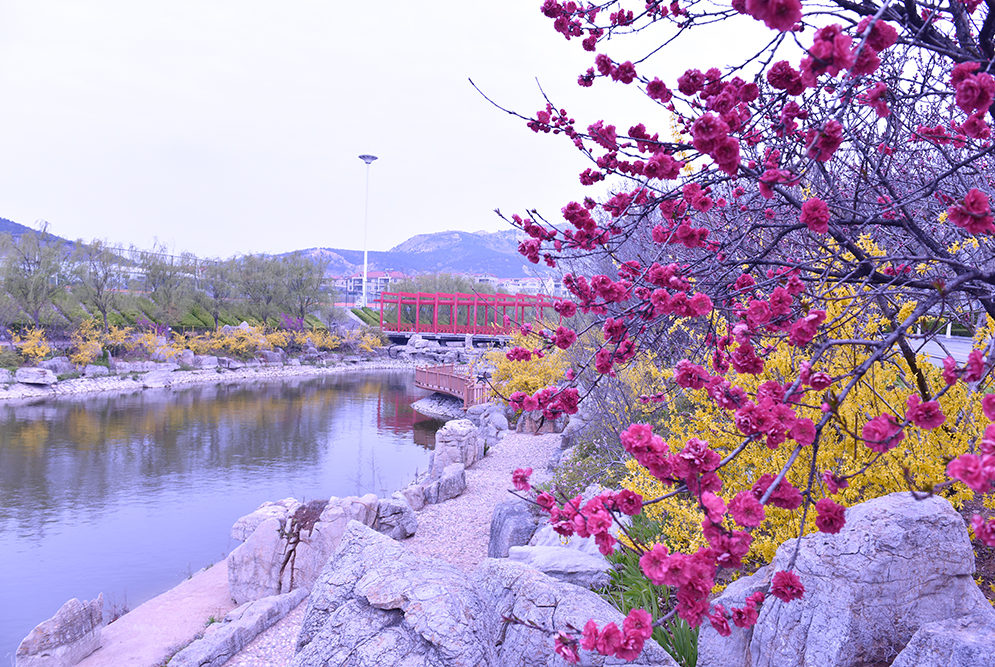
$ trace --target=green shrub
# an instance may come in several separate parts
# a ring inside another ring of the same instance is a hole
[[[643,574],[639,565],[639,554],[629,549],[617,549],[615,553],[606,558],[614,566],[609,572],[611,582],[599,593],[626,616],[634,608],[642,608],[652,614],[654,622],[669,613],[676,602],[669,587],[652,585]],[[653,630],[652,638],[683,667],[695,667],[697,663],[698,628],[690,628],[686,621],[676,616]],[[661,525],[643,515],[634,516],[628,531],[634,539],[646,545],[660,541]]]

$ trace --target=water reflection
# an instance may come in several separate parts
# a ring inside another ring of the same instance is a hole
[[[411,373],[380,372],[245,385],[214,385],[28,404],[0,406],[0,557],[5,574],[0,581],[0,664],[28,630],[71,597],[90,598],[101,592],[126,596],[131,607],[177,583],[184,572],[217,560],[234,546],[226,537],[232,521],[264,501],[291,496],[310,499],[370,492],[388,496],[426,468],[438,422],[423,419],[409,405],[426,393],[413,388]]]

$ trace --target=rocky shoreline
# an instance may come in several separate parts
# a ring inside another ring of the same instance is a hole
[[[58,381],[48,385],[13,382],[0,385],[0,402],[35,401],[41,399],[62,398],[100,393],[132,393],[150,389],[175,388],[194,385],[273,381],[287,378],[319,376],[382,370],[413,370],[415,364],[411,361],[390,359],[366,358],[345,358],[341,363],[328,366],[274,363],[231,369],[222,368],[183,370],[176,364],[160,363],[154,370],[130,371],[124,374],[95,377],[82,377]]]

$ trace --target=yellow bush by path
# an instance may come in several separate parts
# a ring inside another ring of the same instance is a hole
[[[540,389],[563,381],[567,370],[570,366],[570,361],[566,353],[560,349],[555,347],[540,356],[533,355],[531,360],[511,361],[506,356],[506,349],[496,349],[487,353],[486,358],[495,368],[490,381],[505,399],[515,392],[523,392],[531,396]],[[543,339],[534,333],[524,337],[519,331],[512,338],[511,347],[520,347],[532,350],[543,346]],[[535,329],[542,329],[541,325],[537,323]]]
[[[36,363],[42,360],[51,352],[51,348],[45,338],[45,332],[43,328],[33,328],[20,335],[15,334],[13,338],[13,342],[19,349],[21,354],[25,357],[32,363]]]
[[[948,460],[966,452],[988,423],[980,407],[985,388],[972,391],[963,383],[958,383],[938,400],[947,420],[937,428],[926,431],[911,424],[905,428],[906,438],[832,498],[846,507],[886,494],[907,489],[906,470],[916,488],[930,488],[947,480],[945,469]],[[818,476],[811,490],[813,501],[830,495],[820,476],[826,469],[843,476],[857,472],[877,455],[856,438],[870,417],[889,412],[903,421],[908,397],[918,392],[913,374],[903,357],[897,354],[876,366],[849,393],[821,434],[815,468]],[[733,422],[733,413],[714,406],[704,389],[686,392],[690,408],[666,416],[656,429],[676,452],[692,437],[706,439],[723,458],[745,440]],[[765,472],[775,476],[786,463],[796,443],[790,439],[772,451],[761,441],[754,442],[719,472],[723,485],[722,496],[728,504],[737,493],[752,486]],[[702,546],[701,516],[696,502],[686,496],[678,496],[645,508],[650,517],[663,521],[666,540],[672,548],[687,552]],[[780,543],[799,534],[800,511],[789,511],[766,505],[767,520],[754,531],[749,560],[769,562]],[[754,396],[760,384],[773,379],[782,384],[797,377],[800,363],[807,358],[798,349],[782,344],[768,357],[761,375],[741,375],[730,369],[724,378]],[[862,338],[861,323],[852,314],[850,297],[837,294],[825,307],[836,338]],[[811,372],[822,371],[837,379],[867,359],[856,347],[849,346],[826,353]],[[624,485],[650,499],[671,491],[630,459]],[[786,478],[804,493],[807,489],[813,447],[806,447]],[[825,393],[809,390],[796,408],[798,417],[820,421]],[[940,371],[923,354],[916,359],[933,393],[946,386]],[[956,507],[974,494],[965,485],[955,484],[945,495]],[[815,531],[815,508],[810,508],[802,533]],[[846,379],[829,388],[838,392]],[[992,333],[979,331],[979,338]]]

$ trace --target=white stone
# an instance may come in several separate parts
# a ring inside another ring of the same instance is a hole
[[[24,384],[35,385],[52,385],[58,381],[57,376],[51,370],[43,368],[25,367],[16,370],[15,375],[16,381]]]
[[[100,647],[103,610],[103,594],[89,602],[72,599],[63,605],[54,616],[36,626],[18,646],[15,656],[15,667],[72,667]]]

